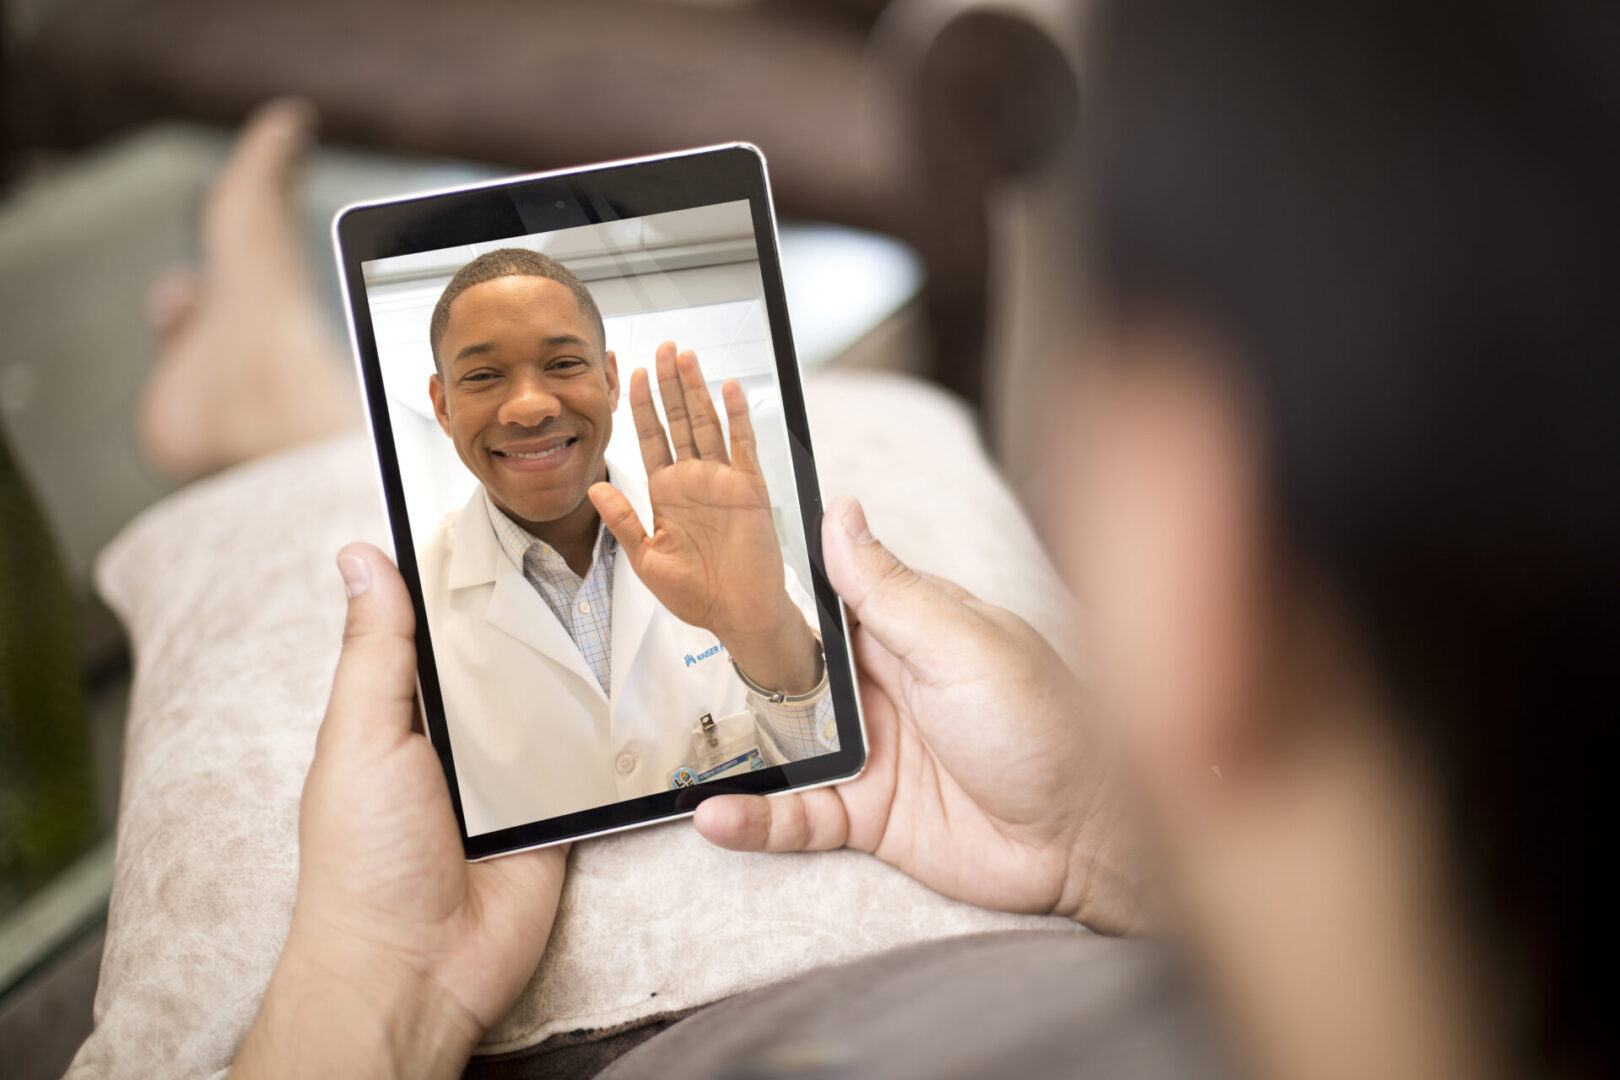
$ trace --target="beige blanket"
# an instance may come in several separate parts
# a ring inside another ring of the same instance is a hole
[[[351,539],[386,540],[370,445],[358,435],[263,459],[194,485],[143,514],[104,551],[98,566],[98,587],[129,627],[136,655],[113,893],[93,1034],[76,1058],[69,1077],[207,1077],[224,1070],[253,1015],[289,923],[296,884],[298,798],[338,652],[344,602],[333,554]],[[993,914],[947,900],[868,857],[847,851],[785,856],[730,854],[706,845],[685,820],[577,845],[545,961],[509,1016],[489,1034],[486,1052],[530,1047],[557,1033],[613,1030],[815,969],[914,942],[977,931],[1051,925],[1055,920]],[[964,409],[921,383],[888,376],[841,375],[815,379],[806,390],[824,492],[861,497],[876,534],[906,559],[1017,611],[1061,644],[1066,632],[1066,598],[1018,506],[987,462]]]

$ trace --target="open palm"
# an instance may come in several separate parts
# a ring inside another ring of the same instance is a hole
[[[658,384],[669,426],[667,434],[654,407],[647,372],[639,368],[631,376],[630,401],[648,481],[654,531],[648,537],[625,496],[605,483],[593,486],[589,496],[625,551],[636,574],[659,601],[684,622],[706,628],[721,637],[767,633],[779,625],[785,596],[782,557],[771,514],[767,487],[758,463],[753,428],[740,386],[733,379],[722,387],[730,428],[729,445],[695,355],[664,342],[657,352]]]

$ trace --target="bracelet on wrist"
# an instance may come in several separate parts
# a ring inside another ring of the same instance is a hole
[[[807,692],[799,694],[788,694],[782,690],[763,687],[748,676],[737,663],[734,658],[727,657],[734,671],[739,679],[747,689],[771,704],[801,704],[818,699],[827,691],[829,684],[828,668],[820,635],[812,632],[816,642],[820,676],[815,686]]]

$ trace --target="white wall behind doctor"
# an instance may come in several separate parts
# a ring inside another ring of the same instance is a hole
[[[628,405],[628,376],[639,366],[652,372],[655,349],[665,340],[696,352],[716,403],[724,380],[738,378],[749,403],[777,529],[788,564],[808,583],[808,564],[773,351],[747,203],[740,202],[366,263],[368,296],[414,542],[423,546],[444,514],[463,506],[476,482],[434,420],[427,383],[434,370],[427,329],[434,305],[454,272],[482,252],[508,246],[530,247],[558,258],[585,281],[604,317],[608,349],[616,353],[623,388],[607,453],[614,466],[637,478],[645,477]]]

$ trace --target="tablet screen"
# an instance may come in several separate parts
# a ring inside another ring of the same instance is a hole
[[[661,820],[718,791],[766,792],[853,775],[863,758],[840,609],[816,563],[819,504],[760,158],[745,148],[726,148],[348,209],[336,225],[358,352],[399,561],[417,604],[423,712],[449,777],[471,857]]]

